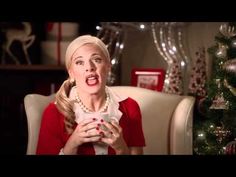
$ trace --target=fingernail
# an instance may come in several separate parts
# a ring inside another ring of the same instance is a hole
[[[93,118],[93,121],[97,120],[95,119],[97,118]]]
[[[103,137],[105,136],[103,132],[98,133]]]
[[[97,125],[98,127],[102,125],[98,123]]]
[[[102,119],[99,121],[104,122],[104,120]]]
[[[112,134],[113,134],[113,132],[109,132]]]
[[[99,127],[96,127],[96,130],[99,130]]]

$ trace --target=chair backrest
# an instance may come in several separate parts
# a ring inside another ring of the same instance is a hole
[[[27,154],[32,154],[32,155],[36,153],[36,149],[38,141],[38,137],[40,128],[42,115],[44,110],[49,103],[54,100],[55,95],[45,96],[37,94],[29,94],[25,96],[24,101],[25,108],[26,112],[28,128],[28,139],[27,150]]]
[[[143,127],[146,144],[147,145],[144,149],[144,154],[192,154],[192,128],[193,110],[195,98],[188,96],[182,96],[158,92],[142,88],[127,86],[114,86],[112,88],[116,93],[126,95],[136,100],[140,107],[142,115]],[[44,96],[36,94],[28,94],[24,100],[28,124],[28,139],[27,154],[35,154],[38,138],[39,130],[41,122],[42,113],[46,106],[54,99],[55,95],[48,96]]]

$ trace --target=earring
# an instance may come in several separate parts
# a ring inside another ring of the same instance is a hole
[[[72,85],[75,81],[75,79],[71,78],[70,81],[70,82]]]

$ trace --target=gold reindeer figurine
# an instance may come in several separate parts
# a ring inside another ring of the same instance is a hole
[[[14,41],[18,41],[21,43],[23,52],[24,52],[25,57],[27,64],[31,64],[27,49],[31,46],[35,39],[35,35],[31,35],[32,30],[31,25],[29,22],[22,22],[23,28],[20,29],[16,28],[8,28],[2,31],[5,36],[5,40],[2,43],[2,63],[5,59],[5,54],[8,54],[13,60],[15,64],[20,64],[20,62],[18,58],[13,53],[10,49]]]

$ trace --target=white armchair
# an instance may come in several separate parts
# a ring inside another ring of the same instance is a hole
[[[127,86],[114,86],[110,87],[119,94],[120,93],[124,94],[136,100],[140,107],[142,115],[143,126],[144,134],[146,142],[146,146],[144,149],[144,154],[166,155],[167,154],[181,154],[185,155],[192,154],[192,131],[193,109],[195,100],[194,97],[186,96],[182,96],[158,92],[142,88]],[[28,139],[27,154],[35,154],[37,145],[38,137],[42,114],[44,109],[48,104],[49,102],[53,100],[55,95],[48,96],[44,96],[36,94],[30,94],[26,95],[24,100],[27,118],[28,126]]]

